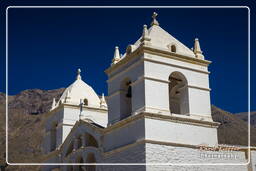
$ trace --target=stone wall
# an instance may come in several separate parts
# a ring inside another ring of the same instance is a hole
[[[145,144],[138,144],[140,145],[133,146],[129,148],[125,149],[121,151],[112,151],[104,154],[102,163],[145,163]],[[127,165],[114,165],[110,166],[97,166],[97,171],[124,171],[131,170],[142,171],[146,170],[146,166],[142,165],[135,165],[131,166]]]
[[[254,150],[252,150],[251,153],[251,165],[252,171],[256,171],[256,149]]]
[[[184,170],[197,171],[206,171],[204,170],[211,171],[243,171],[248,169],[246,165],[226,165],[232,163],[246,163],[247,161],[245,157],[245,152],[240,151],[226,152],[202,151],[196,149],[185,147],[179,147],[163,145],[147,143],[146,146],[146,163],[168,163],[179,164],[181,165],[163,166],[151,166],[149,165],[146,167],[147,171],[173,170],[186,171]],[[208,163],[225,163],[222,165],[201,165]],[[189,164],[187,165],[180,166],[183,164]],[[192,164],[199,164],[197,165],[190,165]]]

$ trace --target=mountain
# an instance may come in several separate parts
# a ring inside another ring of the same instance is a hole
[[[223,110],[212,105],[212,114],[213,120],[220,123],[220,125],[218,129],[218,140],[220,144],[224,144],[241,145],[248,145],[248,123],[240,118],[240,117],[236,115]],[[256,128],[252,126],[251,127],[251,145],[256,146]]]
[[[43,114],[50,110],[53,98],[59,99],[65,88],[59,88],[61,89],[47,90],[33,89],[29,90],[25,90],[16,95],[10,96],[8,98],[9,107],[8,122],[8,130],[9,162],[39,162],[47,156],[41,154],[41,144],[44,134],[44,122],[47,116]],[[247,139],[248,129],[246,113],[234,114],[228,112],[214,106],[212,106],[212,112],[213,120],[220,123],[218,130],[218,139],[220,144],[247,145]],[[0,166],[5,164],[5,94],[0,92],[0,162]],[[19,170],[30,171],[38,170],[39,166],[8,166],[6,170]],[[251,143],[256,146],[256,127],[251,127]],[[255,118],[256,114],[252,112],[253,113],[252,117],[251,124],[255,126]]]
[[[250,112],[250,122],[252,126],[256,128],[256,111],[252,111],[254,112]],[[248,112],[241,112],[243,113],[239,113],[235,114],[237,117],[247,122],[248,120]]]
[[[41,145],[42,139],[44,135],[44,125],[45,115],[42,114],[46,112],[50,109],[54,96],[58,100],[63,92],[64,88],[52,90],[43,90],[37,89],[27,90],[23,91],[16,95],[8,97],[8,147],[8,154],[9,162],[38,162],[46,156],[41,155]],[[6,99],[4,93],[0,93],[0,168],[5,166],[5,126],[5,109]],[[38,170],[39,166],[8,166],[6,170],[22,170],[26,171],[33,170]]]

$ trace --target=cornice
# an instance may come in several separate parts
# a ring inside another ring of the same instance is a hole
[[[204,60],[198,58],[182,55],[177,53],[171,52],[167,50],[158,48],[152,46],[144,45],[143,48],[143,52],[145,53],[149,53],[154,55],[158,55],[160,56],[169,58],[174,59],[181,61],[186,62],[203,66],[205,66],[207,67],[211,62],[212,61]]]
[[[121,128],[126,126],[137,120],[145,118],[152,119],[161,120],[171,122],[186,124],[193,125],[208,127],[212,128],[216,128],[220,125],[218,122],[204,121],[195,119],[187,118],[183,118],[175,116],[169,115],[164,115],[152,113],[148,113],[142,112],[142,113],[131,116],[116,123],[102,130],[106,133],[111,132],[112,130]]]
[[[114,65],[110,66],[109,68],[105,70],[105,73],[109,75],[111,72],[115,70],[121,66],[125,64],[130,60],[139,55],[145,53],[147,53],[173,59],[180,61],[186,62],[198,65],[207,67],[211,62],[211,61],[200,59],[193,57],[183,55],[176,53],[171,52],[167,50],[156,47],[154,47],[150,45],[140,45],[138,48],[131,53],[126,55],[124,58]]]

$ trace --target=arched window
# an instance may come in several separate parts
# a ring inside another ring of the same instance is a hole
[[[132,109],[132,91],[131,80],[127,78],[125,79],[121,82],[120,91],[120,109],[121,119],[123,119],[131,115]]]
[[[175,52],[174,53],[176,52],[176,46],[175,45],[171,45],[171,52]]]
[[[96,160],[93,153],[89,153],[87,156],[86,163],[96,163]],[[95,171],[96,170],[96,166],[94,165],[86,165],[86,169],[84,170],[89,171]]]
[[[88,106],[88,99],[85,98],[84,101],[84,105]]]
[[[98,148],[98,144],[96,139],[91,135],[87,133],[85,134],[86,138],[86,146],[90,146]]]
[[[50,135],[50,143],[51,143],[50,147],[50,151],[54,151],[56,149],[57,143],[57,125],[59,125],[55,122],[53,122],[51,126]]]
[[[170,112],[176,114],[181,114],[188,115],[189,113],[189,105],[188,92],[187,81],[184,75],[179,72],[173,72],[169,77],[169,102]]]

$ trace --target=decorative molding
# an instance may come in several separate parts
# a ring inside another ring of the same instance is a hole
[[[160,56],[169,58],[177,60],[194,64],[198,65],[205,66],[207,67],[211,62],[211,61],[200,59],[194,57],[188,56],[183,55],[168,51],[169,50],[162,49],[160,48],[147,45],[145,45],[143,46],[143,50],[144,54],[146,52],[154,55],[158,55]]]
[[[133,115],[120,121],[113,124],[103,130],[106,134],[114,129],[118,129],[121,128],[130,124],[134,121],[136,121],[140,119],[147,118],[153,119],[166,121],[171,122],[179,123],[192,125],[201,126],[213,128],[217,128],[219,125],[219,123],[217,122],[205,121],[189,118],[185,118],[169,115],[171,116],[166,115],[151,113],[147,112],[143,112],[136,115]]]
[[[185,69],[193,71],[202,73],[206,74],[210,74],[210,72],[208,71],[203,71],[198,69],[194,69],[189,67],[186,67],[179,65],[172,64],[164,62],[159,61],[146,57],[144,57],[143,60],[146,61],[147,61],[160,64],[166,65],[179,68]]]
[[[115,74],[108,77],[110,78],[106,81],[109,83],[110,82],[117,77],[118,77],[125,72],[127,72],[135,67],[143,62],[142,58],[138,60],[131,65],[127,67],[123,70],[119,72],[118,72]]]
[[[107,69],[106,68],[105,73],[109,75],[112,72],[121,66],[125,64],[131,59],[142,54],[147,53],[160,56],[163,57],[174,59],[179,61],[186,62],[202,66],[208,67],[208,65],[212,62],[210,61],[201,59],[189,56],[187,56],[171,52],[167,50],[158,48],[159,47],[154,47],[151,45],[141,45],[135,50],[131,53],[130,54],[126,54],[126,56],[116,64],[111,66]],[[206,73],[209,74],[209,72],[201,71],[202,73]],[[198,71],[200,72],[200,70],[196,70],[194,71]]]
[[[205,88],[196,86],[188,85],[189,89],[190,88],[198,89],[206,91],[211,91],[211,89],[209,88]]]
[[[102,112],[102,114],[107,114],[105,112],[109,110],[103,108],[90,106],[84,106],[83,104],[83,109],[87,109],[92,110],[99,112]],[[66,106],[74,109],[79,109],[80,111],[80,106],[79,105],[69,104],[64,103],[62,104],[65,108]]]

